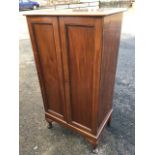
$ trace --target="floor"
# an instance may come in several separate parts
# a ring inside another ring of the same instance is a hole
[[[26,27],[20,29],[20,48],[19,46],[20,54],[20,104],[19,102],[20,110],[20,126],[19,141],[20,149],[19,151],[20,155],[92,155],[91,145],[80,135],[59,125],[56,122],[51,130],[47,129],[47,124],[44,118],[44,112],[40,89],[36,72],[32,51],[31,45],[26,28],[27,28],[25,24],[20,26]],[[135,96],[135,44],[133,16],[133,10],[129,10],[126,14],[124,18],[122,30],[120,46],[118,62],[116,78],[114,94],[113,103],[113,113],[111,127],[106,127],[102,134],[100,142],[98,146],[98,155],[134,155],[135,153]],[[26,24],[24,17],[21,17],[23,20]]]

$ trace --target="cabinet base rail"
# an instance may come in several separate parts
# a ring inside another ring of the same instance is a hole
[[[101,124],[98,130],[96,135],[93,134],[85,131],[74,126],[70,124],[65,122],[65,121],[58,118],[48,113],[45,113],[45,118],[48,123],[48,128],[51,129],[53,127],[52,122],[60,123],[60,125],[62,125],[64,127],[70,128],[70,129],[79,133],[92,145],[93,150],[96,150],[99,140],[101,136],[101,134],[103,130],[106,126],[107,125],[109,126],[111,122],[112,116],[112,111],[114,110],[110,110],[109,112]]]

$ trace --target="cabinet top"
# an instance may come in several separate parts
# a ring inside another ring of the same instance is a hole
[[[51,16],[105,16],[118,13],[123,12],[128,10],[125,8],[114,8],[108,9],[110,8],[101,8],[99,9],[80,9],[64,10],[60,10],[62,11],[54,10],[56,11],[48,9],[41,10],[31,11],[24,13],[25,16],[40,16],[44,15]]]

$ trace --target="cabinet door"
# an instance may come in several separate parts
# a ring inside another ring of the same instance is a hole
[[[48,115],[53,116],[57,119],[65,120],[65,110],[64,95],[63,82],[62,71],[61,54],[60,50],[58,25],[58,21],[57,17],[27,17],[33,48],[38,74],[42,93],[43,97],[46,114],[50,114]]]
[[[60,17],[60,29],[63,58],[64,73],[65,83],[65,90],[68,108],[67,115],[68,122],[73,125],[86,131],[96,133],[96,126],[98,98],[99,93],[100,67],[101,56],[102,28],[101,18],[91,17]]]

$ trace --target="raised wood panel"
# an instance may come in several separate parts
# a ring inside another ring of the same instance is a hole
[[[103,48],[102,55],[101,72],[100,91],[100,100],[98,118],[98,127],[103,124],[104,119],[105,119],[108,114],[112,109],[113,91],[114,90],[115,76],[117,64],[117,61],[119,46],[120,37],[121,25],[122,14],[118,14],[109,16],[103,18]]]
[[[46,111],[54,115],[63,119],[64,119],[64,102],[62,81],[61,64],[61,59],[59,47],[59,40],[57,40],[58,34],[56,27],[58,23],[55,17],[51,19],[50,17],[48,18],[41,18],[43,19],[36,18],[32,18],[29,20],[27,20],[31,23],[29,25],[32,32],[33,33],[35,50],[35,55],[38,67],[40,82],[42,85],[42,89],[44,93],[44,100],[46,107]]]
[[[95,48],[94,35],[95,32],[94,27],[78,26],[67,26],[67,31],[68,55],[69,76],[70,78],[70,91],[71,103],[70,101],[71,107],[71,117],[72,121],[74,121],[89,128],[91,128],[91,124],[92,120],[91,118],[92,114],[92,108],[93,80],[93,64],[95,52]],[[79,37],[77,37],[77,34],[79,34]]]
[[[78,17],[74,18],[60,18],[60,25],[62,44],[62,48],[64,52],[64,66],[67,67],[63,69],[66,71],[65,79],[67,88],[66,93],[68,97],[68,105],[70,110],[69,113],[69,122],[74,125],[89,131],[93,132],[93,126],[95,129],[95,121],[93,120],[96,114],[94,111],[97,107],[97,102],[98,96],[97,96],[99,85],[98,87],[100,62],[101,44],[101,29],[98,31],[97,27],[101,28],[101,22],[101,18],[82,18]]]

